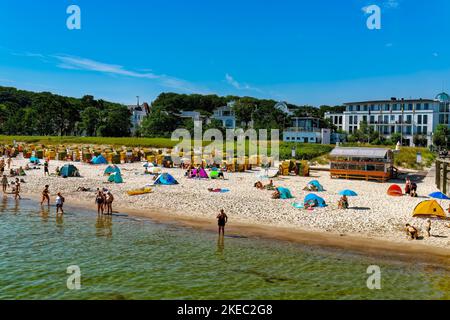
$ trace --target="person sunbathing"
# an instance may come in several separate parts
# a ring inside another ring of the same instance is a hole
[[[348,209],[349,207],[348,199],[344,194],[344,197],[343,195],[339,201],[338,206],[339,209]]]
[[[264,189],[265,188],[267,190],[274,190],[275,188],[273,181],[274,180],[270,180],[269,183],[270,184],[265,185]]]
[[[311,209],[318,206],[318,204],[317,200],[313,199],[312,199],[308,201],[304,204],[305,209]]]
[[[280,199],[281,195],[279,191],[277,189],[272,195],[272,199]]]
[[[264,189],[264,186],[261,181],[257,181],[254,185],[254,187],[261,190]]]
[[[408,237],[412,240],[417,240],[418,238],[418,231],[416,227],[409,225],[411,224],[407,224],[405,225],[406,229],[406,232]]]

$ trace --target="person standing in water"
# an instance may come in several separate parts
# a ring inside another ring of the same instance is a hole
[[[46,200],[47,200],[47,205],[50,206],[50,202],[49,189],[49,185],[45,185],[45,187],[43,191],[42,190],[42,194],[41,207]]]
[[[6,175],[3,175],[1,182],[2,182],[3,193],[6,193],[8,184],[8,179]]]
[[[102,214],[103,216],[104,210],[105,196],[101,190],[97,189],[97,192],[95,202],[96,202],[98,211],[98,215]]]
[[[62,215],[64,214],[63,207],[63,206],[65,199],[61,194],[60,192],[57,193],[56,202],[56,214],[58,215],[60,211]]]
[[[14,193],[16,201],[17,199],[21,199],[20,193],[21,185],[20,187],[20,182],[19,178],[16,178],[15,182],[15,186]]]
[[[222,234],[224,237],[224,229],[226,224],[228,220],[228,218],[223,209],[222,208],[220,212],[217,216],[218,224],[218,228],[219,236]]]

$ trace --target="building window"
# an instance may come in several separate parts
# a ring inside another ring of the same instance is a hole
[[[342,125],[342,118],[344,117],[340,116],[339,117],[339,124]]]
[[[417,103],[416,106],[416,110],[422,110],[422,104],[421,103]]]
[[[413,105],[412,103],[408,104],[407,109],[407,110],[412,111],[413,109]]]
[[[422,129],[422,133],[426,135],[427,133],[427,126],[423,126]]]
[[[429,103],[425,103],[424,106],[423,110],[429,110]]]
[[[363,122],[367,123],[367,116],[363,116]]]
[[[420,124],[422,124],[422,115],[418,115],[417,119],[417,123]]]
[[[423,115],[423,124],[428,124],[428,115]]]

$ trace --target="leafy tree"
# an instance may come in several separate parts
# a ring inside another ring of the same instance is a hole
[[[440,124],[436,129],[436,131],[433,136],[433,143],[438,147],[444,147],[446,148],[448,144],[449,130],[447,126],[442,124]]]
[[[253,101],[249,100],[241,99],[243,100],[239,100],[234,104],[233,109],[234,113],[235,112],[237,123],[242,124],[240,123],[244,123],[244,128],[247,129],[249,125],[253,118],[253,115],[256,109],[256,104],[252,103]]]
[[[168,112],[163,110],[159,107],[155,108],[152,108],[152,112],[146,117],[144,119],[141,126],[142,128],[142,134],[147,137],[170,137],[172,133],[177,127],[179,120],[176,116]]]

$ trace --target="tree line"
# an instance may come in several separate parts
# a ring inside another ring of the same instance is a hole
[[[80,99],[53,94],[49,92],[36,93],[9,87],[0,87],[0,133],[7,135],[30,135],[55,136],[80,135],[113,137],[130,136],[131,123],[129,110],[123,105],[102,100],[95,100],[93,96],[87,95]]]
[[[223,130],[222,122],[210,118],[213,114],[214,110],[225,105],[230,102],[235,102],[233,108],[238,126],[246,130],[252,122],[254,129],[278,129],[282,130],[288,127],[292,127],[292,118],[283,112],[275,108],[277,101],[269,99],[259,99],[251,97],[225,96],[211,95],[165,93],[161,93],[152,104],[150,114],[143,122],[139,131],[140,135],[151,137],[169,137],[174,130],[181,127],[193,131],[194,126],[192,119],[184,119],[179,116],[180,112],[185,111],[197,111],[202,115],[204,120],[203,129],[215,128]],[[324,114],[329,111],[332,112],[342,112],[346,108],[342,106],[320,106],[319,108],[312,106],[300,106],[292,104],[288,104],[289,109],[293,112],[294,116],[301,117],[309,116],[319,118],[321,128],[327,128],[336,129],[330,121],[324,119]]]

